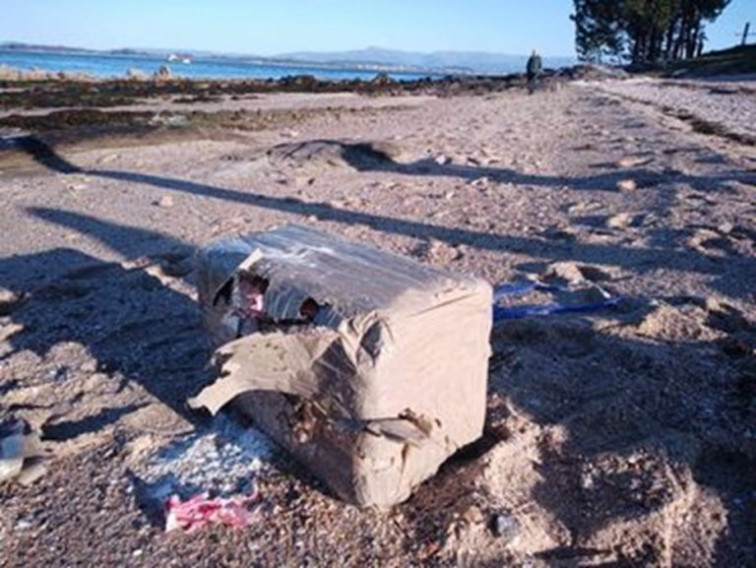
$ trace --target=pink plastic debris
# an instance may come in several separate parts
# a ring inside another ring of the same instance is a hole
[[[182,503],[180,497],[176,495],[171,496],[166,503],[166,532],[180,529],[188,533],[192,533],[212,523],[224,524],[236,528],[240,528],[251,524],[254,512],[249,509],[249,505],[258,499],[259,495],[256,490],[253,494],[227,498],[211,498],[208,492],[199,494]]]
[[[265,318],[264,294],[268,283],[261,279],[243,274],[244,277],[239,277],[239,290],[241,298],[241,306],[237,307],[237,312],[240,317],[250,319]]]

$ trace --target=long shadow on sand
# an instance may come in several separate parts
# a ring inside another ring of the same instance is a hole
[[[7,340],[14,352],[29,350],[44,358],[55,345],[72,342],[84,345],[96,363],[97,371],[106,374],[121,387],[131,380],[138,383],[154,396],[179,413],[191,418],[185,407],[186,396],[207,382],[209,375],[205,367],[209,353],[198,308],[192,298],[166,285],[161,279],[161,270],[190,260],[191,248],[170,237],[141,229],[112,223],[76,213],[39,209],[36,214],[47,221],[95,238],[136,261],[131,263],[106,262],[74,249],[59,248],[39,253],[0,259],[0,286],[15,293],[21,299],[8,309],[12,322],[21,326]],[[79,432],[75,424],[69,430]]]
[[[659,238],[651,239],[656,246],[644,248],[574,242],[568,235],[546,233],[540,238],[481,232],[462,228],[451,228],[413,220],[339,208],[325,203],[307,202],[294,198],[272,196],[254,192],[233,190],[206,184],[142,173],[112,170],[82,170],[59,155],[45,143],[35,140],[22,146],[39,164],[62,173],[80,172],[88,175],[153,186],[164,189],[288,213],[351,225],[363,225],[375,230],[424,239],[434,239],[454,245],[462,244],[481,249],[518,252],[550,261],[567,261],[618,266],[641,273],[661,268],[710,274],[718,279],[712,284],[726,295],[746,297],[750,294],[747,282],[756,280],[756,259],[732,254],[727,259],[677,247],[677,239]],[[419,162],[409,165],[398,164],[370,145],[338,143],[327,140],[321,141],[329,152],[335,149],[353,167],[361,171],[385,171],[402,175],[458,176],[469,180],[485,176],[512,183],[588,189],[613,189],[619,179],[629,176],[657,184],[660,173],[643,170],[576,178],[518,174],[511,170]],[[756,184],[756,176],[735,172],[728,176],[708,177],[685,176],[677,180],[708,190],[716,189],[722,183],[735,180]],[[279,157],[297,156],[300,145],[288,145],[275,151]]]

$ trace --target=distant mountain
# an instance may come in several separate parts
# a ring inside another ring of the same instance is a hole
[[[62,46],[54,46],[34,44],[30,44],[19,42],[4,42],[0,44],[0,49],[7,50],[32,51],[51,52],[85,53],[92,53],[96,50],[81,48]]]
[[[430,69],[464,68],[480,73],[505,73],[524,68],[528,55],[501,54],[473,51],[443,51],[428,53],[393,50],[376,47],[369,47],[365,49],[336,52],[297,52],[278,55],[276,58],[305,62],[336,63],[365,63],[403,66]],[[570,57],[543,57],[545,67],[561,67],[575,64],[575,59]]]

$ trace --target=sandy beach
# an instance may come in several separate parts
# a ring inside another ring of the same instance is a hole
[[[748,566],[756,555],[756,218],[756,85],[752,82],[632,80],[553,82],[532,97],[519,87],[442,96],[432,93],[215,93],[212,99],[187,102],[185,93],[140,97],[122,104],[26,108],[5,104],[0,110],[0,414],[24,419],[41,433],[49,471],[31,486],[0,485],[1,566]],[[165,533],[159,507],[145,496],[145,468],[159,451],[214,427],[206,415],[189,410],[185,402],[212,379],[193,279],[193,252],[216,239],[272,228],[285,223],[302,224],[495,283],[535,279],[624,296],[620,306],[585,315],[546,316],[497,324],[492,335],[487,424],[483,440],[455,456],[407,502],[387,513],[358,509],[340,502],[290,460],[274,451],[255,474],[261,497],[253,525],[241,530],[213,526],[193,534]],[[5,84],[0,96],[27,87]]]

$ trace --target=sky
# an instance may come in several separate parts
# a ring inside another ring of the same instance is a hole
[[[102,49],[123,48],[162,48],[267,55],[299,51],[340,51],[376,46],[392,49],[427,52],[445,50],[524,54],[536,48],[545,55],[574,56],[574,29],[569,17],[574,2],[569,0],[122,0],[0,0],[0,40]],[[709,49],[728,47],[738,42],[745,22],[750,20],[756,33],[756,0],[734,0],[717,22],[708,28]]]

